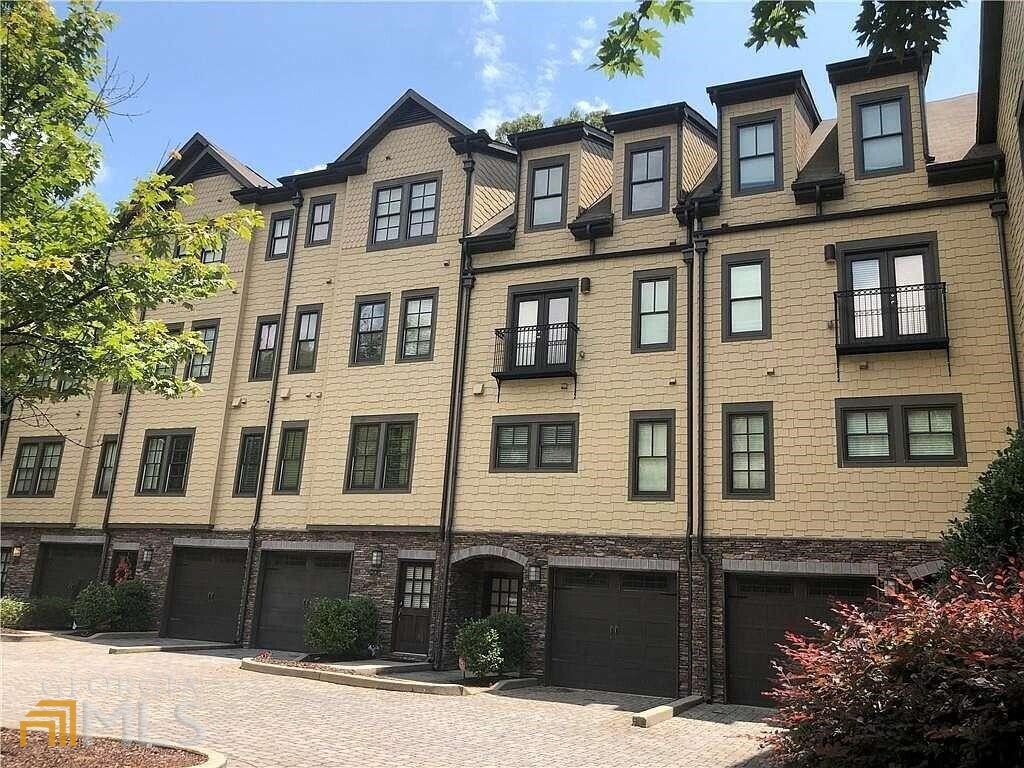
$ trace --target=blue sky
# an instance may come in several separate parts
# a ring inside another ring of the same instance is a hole
[[[471,127],[492,129],[498,121],[528,111],[542,111],[549,121],[577,104],[622,111],[684,99],[712,120],[714,112],[704,90],[708,85],[803,68],[823,117],[834,116],[835,107],[824,64],[861,55],[850,30],[860,4],[819,2],[807,25],[808,38],[799,49],[745,49],[750,2],[696,2],[694,15],[683,25],[666,30],[662,58],[648,60],[646,78],[612,79],[586,68],[609,20],[633,4],[626,2],[362,2],[295,2],[106,2],[120,20],[108,38],[108,54],[121,71],[146,81],[137,97],[121,108],[135,116],[110,120],[110,135],[102,134],[105,154],[96,189],[110,203],[126,195],[135,179],[158,168],[166,154],[198,130],[271,179],[333,160],[407,88],[413,88]],[[931,71],[927,92],[930,101],[977,90],[979,9],[974,2],[952,13],[952,33]]]

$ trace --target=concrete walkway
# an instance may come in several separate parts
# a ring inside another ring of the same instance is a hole
[[[3,672],[0,723],[13,727],[40,698],[75,698],[79,703],[80,724],[95,731],[124,731],[128,737],[137,738],[140,720],[150,738],[208,747],[228,754],[230,768],[292,768],[296,766],[413,766],[431,768],[519,766],[526,768],[620,768],[636,766],[655,768],[755,768],[766,710],[745,707],[701,706],[648,730],[629,724],[643,697],[538,687],[497,694],[462,697],[427,696],[324,684],[316,681],[249,673],[239,669],[239,656],[253,656],[253,649],[204,652],[109,655],[104,645],[59,638],[46,643],[0,643]]]

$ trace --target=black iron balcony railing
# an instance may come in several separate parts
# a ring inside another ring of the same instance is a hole
[[[542,325],[495,329],[495,342],[492,375],[499,380],[532,378],[576,376],[576,356],[578,327],[575,323],[565,322]]]
[[[949,344],[947,320],[946,287],[944,282],[927,284],[842,291],[834,293],[836,354],[856,354],[924,349],[948,349]]]

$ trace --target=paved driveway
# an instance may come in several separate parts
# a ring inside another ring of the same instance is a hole
[[[105,646],[65,638],[44,642],[0,644],[3,677],[0,722],[15,727],[23,713],[42,697],[70,697],[79,700],[80,718],[87,732],[121,733],[136,737],[140,722],[149,738],[204,745],[229,754],[229,768],[271,768],[301,766],[527,766],[567,768],[578,766],[663,766],[695,768],[755,767],[764,709],[707,704],[650,730],[631,727],[629,713],[646,702],[643,698],[551,688],[526,689],[499,696],[487,694],[457,698],[369,690],[240,671],[236,652],[200,654],[163,653],[108,655]]]

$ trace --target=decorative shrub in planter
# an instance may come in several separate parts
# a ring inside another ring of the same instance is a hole
[[[23,620],[21,627],[31,629],[69,629],[73,623],[72,612],[73,602],[67,598],[48,596],[35,598],[29,601],[30,609],[29,614]]]
[[[1024,764],[1024,567],[1013,560],[986,579],[957,569],[951,572],[949,583],[930,593],[907,586],[871,611],[840,605],[835,610],[838,626],[825,628],[823,636],[811,639],[789,635],[779,683],[772,695],[780,708],[772,723],[786,729],[769,737],[775,764],[789,768],[890,768],[894,766],[925,766],[937,768],[1018,768]]]
[[[30,614],[31,610],[31,604],[27,601],[3,596],[0,600],[0,627],[12,629],[21,627]]]
[[[115,630],[131,632],[149,630],[152,624],[152,601],[150,591],[146,584],[136,579],[129,579],[116,584],[112,589],[113,611],[112,625]]]
[[[79,628],[99,631],[108,628],[114,616],[114,600],[111,587],[103,583],[92,582],[82,588],[75,600],[72,613],[76,623]]]
[[[504,659],[501,652],[500,635],[487,619],[469,620],[459,628],[454,645],[457,654],[467,670],[477,676],[482,678],[499,674],[504,666]]]
[[[305,621],[305,640],[310,649],[316,653],[348,659],[372,657],[372,647],[378,644],[378,611],[373,601],[365,597],[357,596],[345,599],[337,598],[318,598],[312,604]]]
[[[499,646],[503,662],[501,672],[521,671],[526,658],[528,647],[528,641],[526,624],[522,617],[517,614],[504,613],[492,615],[484,620],[497,632],[499,639]]]

